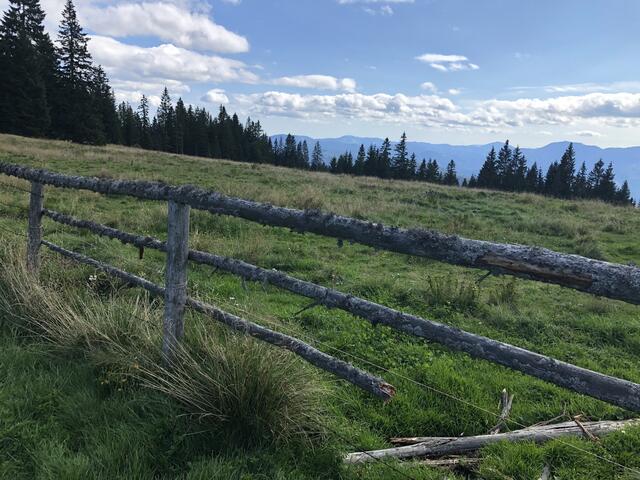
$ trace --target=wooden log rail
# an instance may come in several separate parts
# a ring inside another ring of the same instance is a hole
[[[386,400],[391,399],[395,393],[395,388],[380,378],[370,374],[346,362],[326,354],[299,339],[271,330],[210,305],[186,296],[186,305],[194,310],[209,316],[233,329],[279,347],[284,348],[296,354],[315,366],[341,378],[376,396]],[[145,279],[76,252],[70,251],[43,239],[42,244],[53,251],[77,262],[91,266],[135,286],[143,288],[155,296],[165,297],[165,288],[155,284]]]
[[[189,250],[188,258],[196,263],[207,264],[250,280],[266,282],[300,295],[313,299],[319,304],[332,308],[339,308],[376,324],[382,324],[403,332],[442,344],[452,349],[465,352],[475,357],[493,362],[572,390],[633,411],[640,411],[640,385],[629,381],[605,375],[514,346],[409,314],[350,295],[289,276],[281,272],[261,268],[239,260],[199,251]],[[135,235],[90,221],[77,219],[71,216],[45,209],[43,215],[57,222],[71,226],[86,229],[94,233],[140,247],[166,251],[166,243],[152,237]]]
[[[617,264],[556,252],[542,248],[475,240],[433,231],[392,227],[315,210],[303,211],[235,198],[189,185],[172,186],[157,182],[103,179],[68,175],[7,163],[0,163],[0,172],[12,176],[57,187],[88,190],[105,194],[121,194],[149,200],[173,201],[218,214],[231,215],[266,225],[289,228],[296,231],[334,237],[400,253],[430,258],[461,266],[482,269],[497,274],[505,274],[559,285],[590,293],[640,305],[640,268]]]
[[[405,441],[415,440],[415,444],[408,445],[386,449],[350,453],[346,455],[345,462],[349,464],[357,464],[387,458],[407,459],[416,458],[437,458],[452,455],[462,455],[475,452],[489,445],[505,441],[512,442],[529,442],[542,443],[566,436],[581,437],[586,436],[585,431],[595,437],[621,430],[628,427],[635,427],[640,426],[640,420],[586,422],[579,425],[575,422],[567,422],[551,425],[529,427],[524,429],[503,433],[464,437],[420,437],[401,439]]]

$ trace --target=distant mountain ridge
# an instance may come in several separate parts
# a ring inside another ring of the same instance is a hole
[[[589,170],[600,157],[606,163],[613,162],[617,182],[619,186],[624,180],[628,181],[634,198],[640,197],[640,146],[626,147],[611,147],[603,148],[578,142],[573,142],[576,153],[577,169],[584,160]],[[492,146],[499,148],[504,142],[496,142],[480,145],[462,145],[436,144],[425,142],[407,142],[409,153],[415,153],[419,160],[434,158],[443,168],[450,159],[455,161],[459,176],[468,178],[473,174],[477,174],[487,154]],[[362,143],[367,147],[371,144],[380,145],[384,139],[372,137],[343,136],[336,138],[316,138],[300,135],[296,135],[298,141],[306,140],[311,150],[316,141],[320,142],[326,164],[334,157],[348,151],[355,155]],[[522,148],[529,165],[535,162],[545,170],[554,161],[559,160],[570,142],[562,141],[535,148]],[[287,135],[281,134],[270,137],[279,141]]]

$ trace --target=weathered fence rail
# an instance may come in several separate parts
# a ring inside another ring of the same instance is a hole
[[[496,274],[506,274],[556,284],[590,293],[640,305],[640,268],[601,261],[541,248],[476,240],[419,229],[403,229],[313,210],[304,211],[231,197],[192,186],[172,186],[156,182],[106,179],[68,175],[7,163],[0,163],[0,172],[31,181],[64,188],[82,189],[105,194],[121,194],[149,200],[173,201],[218,214],[231,215],[271,226],[286,227],[299,232],[309,232],[355,242],[391,251],[434,259],[462,266],[486,270]]]
[[[409,314],[335,290],[292,277],[281,272],[261,268],[239,260],[199,251],[188,250],[188,258],[197,263],[209,265],[253,281],[265,282],[309,298],[326,307],[342,309],[376,324],[383,324],[400,331],[436,342],[455,350],[465,352],[475,357],[490,361],[581,393],[633,410],[640,411],[640,385],[586,369],[508,344]],[[94,233],[142,248],[148,248],[167,251],[167,243],[148,236],[138,236],[90,221],[78,219],[46,208],[42,213],[56,222],[90,231]]]
[[[514,346],[401,312],[363,299],[237,260],[188,249],[189,207],[242,218],[264,224],[335,237],[397,252],[437,259],[454,264],[543,281],[638,304],[640,300],[640,269],[537,248],[472,240],[431,231],[395,228],[317,211],[302,211],[234,198],[190,186],[179,187],[144,181],[111,180],[67,175],[0,162],[0,172],[32,182],[29,229],[29,265],[37,270],[37,247],[42,243],[54,251],[80,262],[93,266],[165,298],[163,351],[168,360],[183,331],[183,314],[185,305],[211,316],[233,328],[293,351],[310,362],[386,400],[394,394],[394,388],[383,381],[344,362],[329,356],[298,340],[275,332],[188,297],[186,293],[186,269],[187,259],[219,268],[252,280],[261,280],[315,300],[317,304],[343,309],[372,322],[384,324],[396,329],[508,367],[564,387],[634,411],[640,411],[640,384],[598,373]],[[151,237],[143,237],[43,208],[42,185],[88,190],[105,194],[127,195],[143,199],[169,201],[168,242],[163,242]],[[141,247],[155,248],[167,253],[166,288],[162,287],[98,261],[41,240],[40,218],[43,214],[60,223],[82,228]]]
[[[266,328],[202,302],[185,296],[185,304],[199,312],[209,316],[233,329],[247,334],[271,344],[282,347],[295,353],[313,365],[344,379],[370,393],[386,400],[390,399],[395,393],[394,387],[375,376],[361,370],[348,363],[330,356],[295,338]],[[76,252],[70,251],[43,239],[42,244],[51,250],[75,261],[88,265],[105,272],[128,283],[142,288],[159,297],[166,297],[166,289],[145,279]]]

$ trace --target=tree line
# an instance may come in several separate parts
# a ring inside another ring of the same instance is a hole
[[[89,40],[78,21],[73,0],[66,0],[55,46],[44,27],[45,15],[38,0],[11,0],[0,26],[0,131],[21,135],[65,139],[83,143],[97,144],[114,143],[174,153],[268,164],[327,172],[420,181],[450,185],[460,185],[454,160],[450,160],[443,170],[435,159],[419,159],[408,151],[406,133],[393,147],[388,137],[380,145],[360,146],[356,155],[346,152],[326,162],[320,145],[317,141],[311,150],[306,141],[298,142],[292,134],[272,142],[259,123],[248,118],[243,125],[236,114],[229,115],[223,105],[215,116],[202,107],[186,105],[180,97],[174,104],[167,88],[163,90],[156,113],[152,116],[148,97],[143,95],[136,109],[128,101],[117,104],[106,74],[100,65],[94,65],[87,46]],[[584,162],[576,172],[574,145],[569,146],[560,160],[551,165],[545,175],[535,162],[528,168],[526,159],[518,146],[513,150],[507,141],[498,153],[492,148],[478,174],[462,180],[462,186],[533,192],[565,198],[595,198],[614,203],[632,204],[627,181],[618,189],[612,165],[605,166],[600,159],[588,173]]]
[[[621,186],[617,188],[612,162],[606,166],[600,158],[588,172],[584,161],[576,171],[576,157],[573,143],[569,144],[559,161],[554,161],[548,168],[545,174],[535,161],[529,168],[525,156],[518,146],[513,150],[507,140],[497,153],[494,147],[490,150],[478,174],[470,177],[466,186],[520,192],[532,192],[562,198],[598,199],[607,202],[621,204],[634,204],[626,179]]]

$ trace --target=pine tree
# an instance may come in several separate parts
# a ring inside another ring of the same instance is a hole
[[[311,164],[311,170],[318,171],[324,170],[325,166],[324,167],[323,154],[320,144],[317,140],[313,149]]]
[[[170,95],[167,88],[165,87],[162,94],[156,116],[157,122],[157,133],[156,133],[159,149],[166,152],[173,152],[175,147],[175,115]],[[232,138],[228,141],[232,142]]]
[[[408,155],[406,143],[406,133],[403,132],[400,140],[394,148],[394,155],[391,161],[391,171],[394,178],[406,179],[408,176]]]
[[[496,176],[497,178],[495,187],[509,189],[513,173],[512,156],[512,152],[509,144],[509,140],[508,139],[499,151],[496,163]]]
[[[378,174],[379,152],[375,145],[371,144],[368,149],[364,167],[365,175],[372,176],[377,176]]]
[[[0,131],[29,136],[43,136],[47,134],[50,126],[50,108],[47,89],[49,80],[55,76],[55,53],[49,36],[45,33],[43,24],[45,16],[38,0],[10,0],[9,9],[4,13],[0,28]]]
[[[590,193],[589,198],[597,198],[600,194],[600,186],[602,182],[604,175],[604,162],[600,158],[594,165],[587,178],[587,188]]]
[[[303,168],[305,169],[309,169],[310,165],[309,151],[307,141],[303,139],[302,146],[302,158]]]
[[[493,146],[490,152],[489,152],[482,167],[481,168],[477,178],[477,185],[481,188],[496,188],[498,185],[497,164],[497,160],[495,148]]]
[[[441,183],[442,177],[439,166],[436,159],[429,159],[426,167],[426,171],[425,180],[431,183]]]
[[[141,98],[140,103],[138,107],[138,112],[140,120],[140,146],[145,149],[151,148],[150,129],[149,110],[149,106],[147,97],[143,94]]]
[[[458,186],[459,184],[456,172],[456,168],[454,160],[450,160],[447,166],[446,172],[442,179],[442,183],[446,185],[453,185]]]
[[[354,173],[357,175],[364,175],[365,171],[366,154],[365,149],[362,143],[359,149],[354,166]]]
[[[612,202],[616,200],[616,193],[615,176],[612,163],[609,163],[602,177],[597,194],[598,198],[604,201],[608,202]]]
[[[422,160],[419,167],[417,171],[417,179],[421,181],[426,181],[426,176],[427,170],[426,161],[427,160],[423,159]]]
[[[510,169],[513,173],[510,189],[514,191],[524,191],[526,187],[527,163],[526,158],[518,146],[513,150],[512,161],[512,168]]]
[[[417,170],[417,161],[415,153],[412,153],[412,154],[409,159],[407,169],[407,178],[410,179],[414,179],[416,178]]]
[[[525,179],[525,190],[529,192],[536,192],[538,189],[538,182],[539,170],[536,163],[534,162],[527,172]]]
[[[390,157],[391,146],[389,138],[385,138],[381,146],[378,157],[378,161],[376,175],[382,178],[389,178],[391,174],[391,155]]]
[[[587,172],[585,162],[582,162],[581,166],[578,172],[575,177],[573,184],[572,192],[572,196],[579,198],[586,198],[589,193],[588,189]]]
[[[477,178],[476,176],[472,174],[469,180],[468,185],[469,188],[476,188],[477,186]]]
[[[553,194],[559,196],[566,198],[568,198],[572,195],[575,172],[575,154],[573,145],[571,142],[563,154],[558,166],[558,179],[559,187],[558,192]]]
[[[78,21],[76,11],[72,0],[67,0],[62,15],[62,19],[58,34],[59,47],[58,52],[60,63],[59,69],[60,87],[58,93],[61,97],[57,100],[62,107],[56,118],[56,129],[59,135],[77,142],[98,143],[105,143],[106,137],[101,116],[95,110],[95,102],[93,82],[95,78],[95,70],[87,47],[88,39]]]
[[[631,199],[631,194],[629,186],[627,181],[625,180],[622,186],[618,189],[616,193],[615,198],[616,203],[623,205],[633,205],[634,203],[632,197]]]

